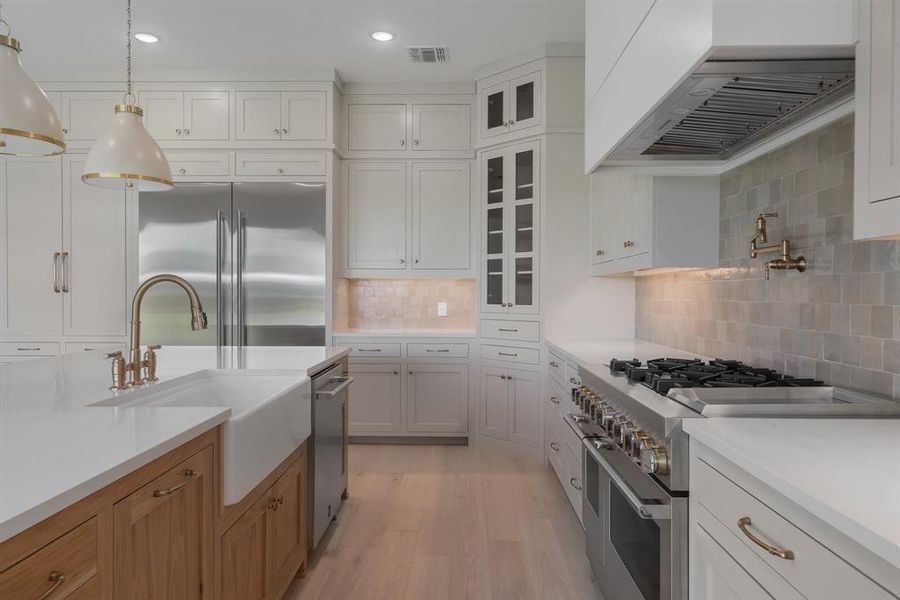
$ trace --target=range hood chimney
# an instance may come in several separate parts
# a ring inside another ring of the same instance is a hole
[[[854,59],[835,59],[732,61],[707,61],[679,86],[617,146],[610,159],[652,159],[656,158],[703,159],[728,159],[750,146],[801,120],[806,116],[836,103],[852,94],[854,78]]]

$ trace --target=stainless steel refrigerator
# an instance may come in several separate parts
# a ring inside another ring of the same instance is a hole
[[[325,185],[300,183],[184,183],[167,193],[141,193],[139,197],[139,280],[167,271],[184,277],[196,287],[208,316],[209,328],[204,331],[190,331],[183,291],[173,286],[157,286],[146,295],[142,308],[142,339],[149,344],[246,346],[325,345],[326,229]]]

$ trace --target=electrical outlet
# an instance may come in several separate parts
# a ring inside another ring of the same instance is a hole
[[[446,317],[448,313],[447,310],[447,303],[445,302],[439,302],[438,305],[438,316],[441,317]]]

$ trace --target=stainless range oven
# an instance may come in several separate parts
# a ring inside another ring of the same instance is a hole
[[[583,517],[586,530],[586,549],[591,566],[606,597],[612,600],[687,600],[688,499],[686,494],[674,495],[634,463],[632,459],[608,438],[587,437],[583,441]]]

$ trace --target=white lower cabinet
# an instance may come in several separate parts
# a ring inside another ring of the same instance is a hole
[[[401,363],[360,363],[353,361],[350,365],[350,374],[355,380],[350,392],[349,429],[350,435],[365,434],[396,434],[402,432],[401,412],[402,404]]]
[[[466,433],[468,428],[468,367],[464,365],[454,365],[423,363],[409,363],[407,371],[407,380],[406,431],[411,432],[429,432]]]
[[[692,441],[690,465],[690,599],[695,600],[720,600],[793,599],[840,600],[859,597],[868,600],[889,600],[898,598],[872,578],[885,573],[884,562],[855,547],[847,549],[830,530],[831,524],[812,520],[802,514],[803,507],[792,504],[775,491],[696,441]],[[894,586],[888,577],[883,583]]]
[[[481,433],[501,440],[509,441],[536,448],[539,439],[540,413],[538,374],[534,371],[507,368],[483,365],[481,369]]]

